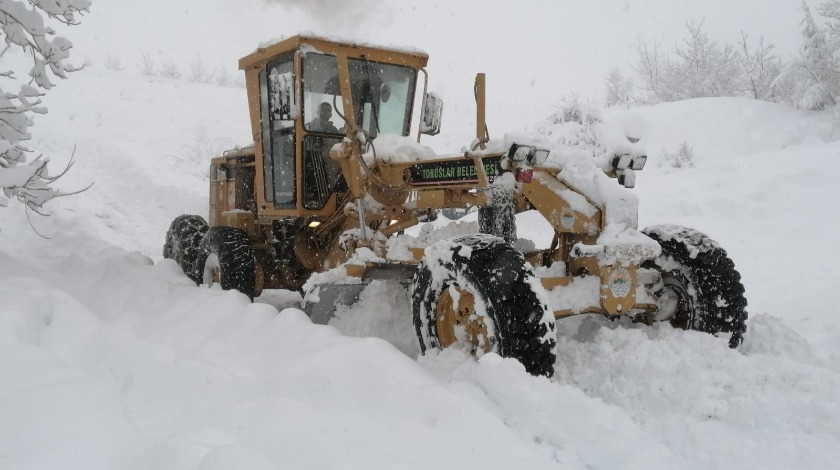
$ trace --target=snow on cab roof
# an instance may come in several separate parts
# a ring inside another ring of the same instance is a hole
[[[245,68],[265,60],[266,57],[275,55],[286,50],[292,50],[301,45],[307,44],[316,47],[325,46],[331,49],[338,48],[356,49],[362,48],[397,54],[401,56],[408,56],[413,57],[411,61],[424,66],[428,58],[428,53],[413,47],[375,44],[357,40],[335,36],[327,36],[309,32],[302,32],[292,36],[284,36],[261,43],[257,49],[240,60],[240,68]]]

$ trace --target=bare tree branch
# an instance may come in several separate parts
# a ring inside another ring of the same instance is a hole
[[[72,44],[66,39],[56,35],[53,29],[44,21],[54,21],[66,25],[77,25],[77,16],[89,10],[90,0],[1,0],[0,5],[0,34],[3,38],[4,46],[0,52],[0,57],[12,48],[19,48],[30,56],[32,64],[27,83],[18,83],[19,88],[16,94],[0,90],[0,206],[6,206],[11,199],[18,200],[35,213],[42,215],[43,204],[53,198],[77,193],[86,189],[70,192],[62,192],[50,186],[67,172],[74,162],[72,156],[67,166],[57,176],[50,176],[46,166],[50,159],[40,156],[28,162],[27,155],[32,151],[23,144],[32,138],[29,131],[33,124],[32,114],[46,114],[46,109],[41,104],[42,90],[49,90],[53,85],[50,77],[66,78],[67,74],[80,69],[67,62]],[[0,77],[15,81],[14,71],[0,71]]]

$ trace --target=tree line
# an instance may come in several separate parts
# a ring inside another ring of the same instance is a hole
[[[840,1],[828,1],[819,5],[816,11],[823,21],[819,24],[809,6],[802,0],[802,43],[795,57],[785,63],[775,52],[775,47],[760,37],[753,41],[745,32],[736,44],[728,44],[710,39],[703,29],[703,20],[686,22],[687,36],[671,50],[665,50],[660,42],[639,40],[635,44],[636,57],[632,65],[633,75],[628,76],[618,68],[613,68],[606,79],[606,101],[608,105],[624,105],[649,104],[703,97],[741,97],[787,103],[802,109],[817,110],[836,105],[840,92]],[[57,35],[50,23],[76,26],[78,16],[89,11],[91,0],[2,0],[0,4],[0,34],[6,46],[0,49],[0,58],[11,51],[23,52],[30,60],[31,67],[26,78],[18,78],[14,70],[0,67],[0,208],[17,199],[29,209],[39,213],[44,203],[55,197],[70,194],[50,186],[69,169],[70,164],[55,176],[47,170],[48,157],[40,156],[32,158],[33,150],[26,146],[35,113],[47,113],[40,100],[43,93],[52,88],[54,78],[63,79],[78,69],[68,62],[71,42]],[[204,69],[200,67],[192,73],[204,75]],[[151,59],[146,57],[147,70]]]
[[[823,20],[823,27],[817,22],[811,8],[802,0],[802,42],[795,57],[785,62],[776,54],[774,45],[766,43],[762,36],[754,40],[742,31],[738,43],[730,44],[710,39],[703,27],[703,20],[690,20],[686,22],[686,36],[672,50],[665,50],[660,41],[637,40],[635,44],[635,59],[631,66],[633,74],[626,74],[618,67],[612,68],[606,78],[606,102],[608,106],[650,104],[705,97],[742,97],[790,104],[797,108],[816,110],[835,105],[840,94],[840,1],[824,2],[817,7],[816,12]]]

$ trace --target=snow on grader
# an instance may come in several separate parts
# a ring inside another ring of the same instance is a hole
[[[458,155],[440,157],[419,143],[421,136],[439,133],[443,102],[427,90],[426,53],[342,42],[302,34],[262,48],[239,60],[245,75],[254,145],[229,151],[211,160],[209,222],[196,215],[177,216],[166,235],[163,257],[174,259],[194,282],[238,290],[253,299],[264,289],[292,289],[304,293],[303,308],[315,323],[328,323],[338,303],[351,304],[371,280],[397,280],[409,290],[414,327],[423,352],[457,345],[477,356],[492,352],[519,360],[530,374],[552,376],[556,355],[555,319],[586,313],[629,317],[642,322],[668,321],[676,327],[730,335],[730,347],[738,347],[745,331],[746,303],[738,272],[724,250],[704,234],[688,228],[666,225],[637,230],[637,198],[629,189],[647,159],[639,145],[628,140],[600,156],[530,145],[527,138],[490,140],[485,125],[484,75],[476,75],[477,138]],[[404,229],[435,220],[442,211],[462,211],[478,207],[479,232],[429,243],[403,234]],[[555,231],[549,248],[522,252],[513,247],[516,240],[515,213],[536,209]]]

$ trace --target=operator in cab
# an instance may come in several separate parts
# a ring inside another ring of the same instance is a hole
[[[332,106],[326,102],[322,102],[319,107],[318,116],[311,121],[307,126],[307,130],[315,132],[339,133],[338,129],[333,124],[330,120],[332,113]]]

